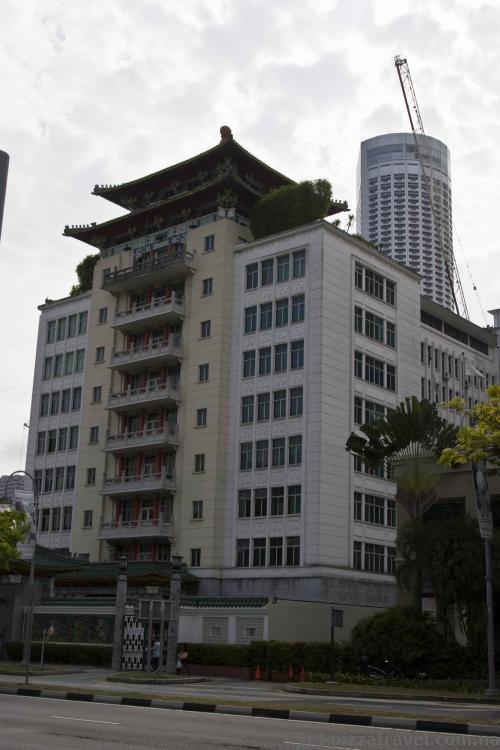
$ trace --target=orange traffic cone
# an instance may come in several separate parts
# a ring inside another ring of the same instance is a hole
[[[289,665],[288,672],[288,679],[289,681],[293,681],[293,676],[294,678],[293,671],[293,666],[291,665]]]
[[[305,680],[305,676],[304,665],[302,665],[300,671],[300,682],[304,682]]]
[[[261,673],[260,666],[261,665],[257,664],[255,674],[255,680],[261,680]]]

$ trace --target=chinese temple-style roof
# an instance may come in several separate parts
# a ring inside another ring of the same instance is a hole
[[[219,207],[232,208],[241,216],[248,217],[255,202],[271,190],[294,182],[259,160],[235,141],[229,128],[224,125],[221,129],[221,139],[218,145],[189,159],[149,175],[123,184],[111,186],[95,186],[93,192],[127,209],[130,213],[99,224],[65,226],[64,234],[75,238],[101,249],[127,242],[134,238],[178,224],[193,221],[197,218],[217,211]],[[347,209],[344,202],[333,202],[328,215]]]
[[[37,544],[35,548],[35,577],[51,577],[55,575],[72,571],[77,571],[83,568],[87,563],[81,560],[60,553],[56,551]],[[17,559],[12,562],[10,567],[9,574],[15,574],[28,575],[30,566],[30,560],[22,559]]]
[[[55,585],[59,587],[74,584],[78,586],[85,586],[106,585],[116,582],[119,572],[119,562],[86,562],[76,570],[64,572],[56,578]],[[136,584],[162,583],[170,579],[174,571],[170,562],[148,561],[129,561],[126,570],[127,579]],[[180,574],[183,581],[195,581],[197,578],[183,569]]]

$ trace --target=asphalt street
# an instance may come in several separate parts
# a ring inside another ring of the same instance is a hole
[[[72,701],[2,695],[0,699],[0,749],[5,750],[86,750],[94,748],[101,750],[160,748],[171,750],[195,750],[202,748],[265,750],[385,750],[389,748],[471,748],[500,747],[500,738],[349,726],[341,726],[298,721],[259,718],[158,709],[76,702]]]
[[[359,697],[308,695],[283,691],[283,685],[264,682],[251,682],[219,679],[198,684],[175,684],[171,685],[159,684],[154,685],[113,683],[105,681],[109,671],[96,669],[82,672],[78,674],[44,676],[38,675],[32,679],[33,683],[57,687],[64,686],[71,690],[84,690],[88,692],[103,690],[119,693],[131,692],[168,697],[183,696],[188,700],[192,698],[204,698],[217,703],[227,700],[256,702],[260,705],[265,703],[307,706],[313,710],[319,706],[326,706],[333,710],[337,708],[356,708],[368,714],[375,712],[386,715],[391,713],[410,714],[417,716],[444,718],[453,721],[480,723],[484,721],[500,720],[500,705],[455,702],[403,700]],[[23,677],[0,675],[0,682],[8,683],[23,684]]]

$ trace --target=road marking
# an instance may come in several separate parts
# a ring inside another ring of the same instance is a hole
[[[348,747],[332,746],[320,744],[311,744],[299,742],[287,741],[283,741],[283,744],[296,746],[306,748],[319,748],[322,750],[361,750],[358,748]]]
[[[119,722],[96,720],[74,717],[51,715],[50,718],[65,720],[71,720],[85,722],[115,725],[119,725]]]

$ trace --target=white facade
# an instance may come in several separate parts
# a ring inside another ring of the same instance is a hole
[[[85,404],[82,399],[87,341],[88,317],[91,292],[55,301],[48,301],[39,307],[41,314],[39,323],[30,417],[30,426],[27,449],[26,470],[34,479],[39,501],[37,542],[44,546],[69,551],[71,547],[73,516],[76,494],[76,480],[82,436],[80,426]],[[25,490],[32,491],[32,483],[26,477]]]
[[[417,136],[421,143],[421,155],[426,165],[426,178],[422,174],[422,169],[416,157],[415,137],[410,133],[393,133],[374,137],[361,142],[357,180],[357,229],[362,236],[374,243],[387,255],[417,271],[422,277],[421,291],[423,295],[448,308],[453,306],[452,286],[449,277],[453,276],[452,215],[450,165],[449,150],[443,142],[428,136]],[[423,181],[428,180],[431,172],[435,223],[434,227],[428,191]],[[449,276],[442,256],[447,257]],[[430,154],[430,162],[425,158]]]

